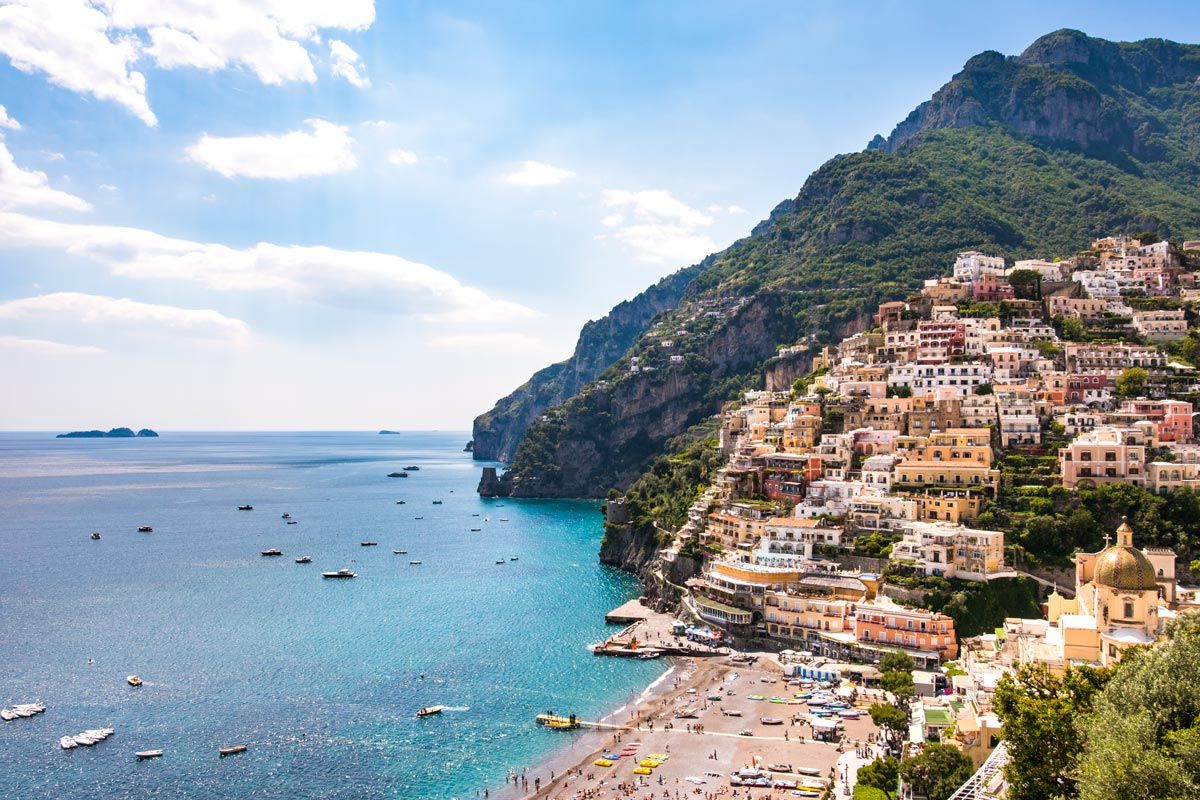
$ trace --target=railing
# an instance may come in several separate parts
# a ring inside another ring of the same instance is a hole
[[[1007,792],[1007,785],[1000,773],[1009,760],[1005,742],[1000,742],[978,770],[946,800],[993,800],[1004,797]]]

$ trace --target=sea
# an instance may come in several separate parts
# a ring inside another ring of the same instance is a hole
[[[662,662],[596,658],[585,647],[613,632],[602,614],[640,593],[635,578],[597,563],[603,521],[599,502],[484,499],[474,493],[481,465],[463,450],[466,433],[164,433],[157,439],[56,439],[52,434],[0,433],[0,706],[41,700],[49,710],[35,717],[0,723],[0,798],[470,798],[504,791],[507,770],[535,769],[575,734],[540,729],[533,717],[548,710],[595,719],[632,700],[666,669]],[[60,749],[59,737],[111,725],[116,734],[91,748]],[[353,580],[322,580],[322,571],[355,570]],[[247,744],[247,752],[221,759],[218,747]],[[162,748],[163,758],[138,762],[134,752]],[[445,705],[441,715],[415,718],[418,708]],[[145,682],[135,689],[125,679],[133,673]],[[272,547],[284,552],[279,558],[259,555]],[[386,477],[407,466],[408,478]]]

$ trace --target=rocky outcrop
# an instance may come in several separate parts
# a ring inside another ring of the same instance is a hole
[[[570,399],[585,385],[594,380],[631,346],[657,315],[678,305],[698,270],[696,267],[677,272],[644,291],[633,299],[618,304],[602,319],[588,322],[582,329],[572,356],[566,360],[538,371],[527,382],[499,401],[491,410],[475,419],[473,426],[473,453],[476,460],[510,461],[527,428],[548,409]]]
[[[512,482],[508,475],[498,476],[496,467],[483,467],[481,477],[477,490],[478,494],[483,497],[509,497],[512,493]]]
[[[1078,148],[1089,153],[1125,153],[1143,160],[1162,157],[1161,126],[1141,114],[1136,105],[1128,102],[1128,94],[1194,82],[1200,73],[1196,47],[1158,39],[1122,44],[1091,38],[1078,31],[1063,29],[1039,38],[1019,56],[1008,57],[991,50],[970,58],[962,71],[898,125],[887,139],[876,137],[868,147],[895,153],[928,130],[998,124],[1018,134]]]

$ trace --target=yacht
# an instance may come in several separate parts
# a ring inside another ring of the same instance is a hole
[[[91,539],[94,540],[100,540],[102,535],[98,532],[94,532],[92,533],[91,534]]]
[[[482,528],[478,527],[475,527],[470,529],[471,532],[481,532]]]
[[[261,551],[261,556],[282,556],[282,551],[278,549],[272,548]]]
[[[400,555],[406,554],[409,552],[405,549],[397,549],[392,551],[394,552],[392,553]]]
[[[348,569],[345,568],[337,570],[336,572],[322,572],[322,578],[343,579],[348,579],[357,577],[356,573]]]
[[[515,561],[519,560],[518,557],[519,556],[510,556],[510,561]]]
[[[311,563],[312,559],[308,555],[303,555],[295,559],[295,563],[300,564],[306,564]]]
[[[412,565],[421,565],[423,561],[419,560],[410,560],[409,564]]]
[[[297,520],[291,519],[290,519],[286,521],[287,526],[288,525],[293,525],[297,524]]]
[[[408,473],[405,470],[400,472],[394,472],[388,473],[387,477],[392,478],[405,478],[409,477]]]
[[[499,565],[502,565],[507,563],[505,559],[498,559],[495,563]]]
[[[246,511],[253,510],[253,506],[248,504],[244,505],[240,505],[237,507],[239,511]]]
[[[377,546],[378,542],[367,540],[363,540],[365,541],[360,542],[360,546],[365,547],[373,546]]]
[[[395,502],[397,503],[395,504],[402,505],[406,504],[406,501],[403,500],[399,500]]]
[[[148,525],[142,525],[137,528],[138,532],[148,533],[154,530],[152,526]]]
[[[138,760],[143,760],[161,757],[163,754],[163,750],[159,749],[152,750],[149,750],[136,752],[135,755]]]
[[[419,471],[420,467],[415,465],[412,465],[404,467],[405,470],[412,471]]]

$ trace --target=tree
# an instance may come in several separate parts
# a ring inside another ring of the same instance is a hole
[[[902,706],[907,706],[908,701],[916,694],[915,685],[912,675],[903,671],[884,672],[881,678],[881,685],[884,690],[895,696],[896,704]]]
[[[898,760],[889,756],[884,756],[859,768],[857,775],[857,783],[880,791],[890,800],[896,792],[900,771],[900,765]]]
[[[984,383],[985,384],[979,384],[974,388],[974,393],[981,396],[990,395],[994,393],[993,385]]]
[[[1005,675],[998,684],[995,696],[995,709],[1003,724],[1002,735],[1007,744],[1009,755],[1005,776],[1009,783],[1008,800],[1049,800],[1074,798],[1078,795],[1074,770],[1076,758],[1081,748],[1081,737],[1076,721],[1091,709],[1094,699],[1109,679],[1109,670],[1086,667],[1070,668],[1060,679],[1044,665],[1021,665],[1014,675]]]
[[[915,666],[913,659],[907,653],[896,651],[889,651],[882,656],[879,668],[882,673],[895,672],[905,672],[911,674]]]
[[[898,744],[906,738],[908,730],[908,716],[904,710],[888,704],[874,704],[869,708],[869,713],[874,724],[883,731],[888,742]]]
[[[971,759],[955,747],[942,744],[927,744],[919,755],[900,764],[900,774],[916,793],[924,795],[930,800],[946,800],[975,772]]]
[[[1012,272],[1009,276],[1009,281],[1014,290],[1014,294],[1018,299],[1041,300],[1041,276],[1036,270],[1020,269]]]
[[[1120,668],[1095,700],[1095,710],[1081,722],[1083,751],[1078,762],[1078,783],[1080,800],[1190,800],[1200,796],[1200,674],[1200,614],[1183,615],[1167,629],[1171,641],[1158,648],[1136,651],[1126,656]]]
[[[1144,394],[1149,375],[1145,369],[1138,367],[1131,367],[1122,371],[1116,380],[1116,391],[1119,396],[1129,398],[1139,397]]]

